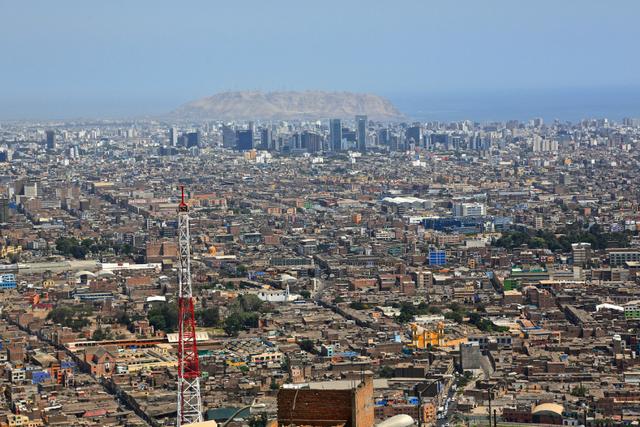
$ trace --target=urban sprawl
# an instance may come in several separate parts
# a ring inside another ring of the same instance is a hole
[[[478,425],[630,425],[640,419],[640,119],[545,123],[542,119],[496,123],[385,123],[358,116],[348,119],[288,122],[191,122],[135,121],[5,122],[0,129],[0,426],[160,426],[177,425],[179,210],[182,185],[190,219],[190,257],[203,419],[230,426],[347,426],[401,425],[409,416],[417,426]]]

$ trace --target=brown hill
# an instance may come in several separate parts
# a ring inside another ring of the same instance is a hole
[[[345,118],[352,119],[354,115],[365,114],[375,120],[400,120],[404,117],[389,101],[376,95],[341,92],[308,91],[302,92],[277,92],[241,91],[239,92],[225,92],[190,102],[180,107],[171,114],[177,117],[190,119],[247,120],[259,119],[274,120]]]

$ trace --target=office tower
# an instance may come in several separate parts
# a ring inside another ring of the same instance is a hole
[[[301,135],[300,148],[302,148],[309,152],[313,153],[318,152],[322,150],[322,140],[320,135],[316,133],[308,131],[304,131]]]
[[[9,214],[9,199],[8,199],[4,197],[0,197],[0,224],[2,223],[6,223],[8,222]]]
[[[367,148],[367,115],[358,115],[355,117],[357,132],[357,137],[358,151],[365,152]]]
[[[390,144],[390,132],[388,128],[384,128],[378,131],[378,141],[379,145],[386,146],[388,147]]]
[[[39,190],[38,187],[38,182],[36,181],[29,181],[24,184],[24,195],[28,198],[33,198],[38,197]]]
[[[173,147],[177,146],[178,142],[178,136],[177,131],[175,127],[171,127],[169,130],[169,145]]]
[[[440,145],[446,150],[450,149],[449,148],[449,135],[447,134],[438,134],[434,133],[430,135],[431,148],[435,148],[439,145]]]
[[[566,173],[562,172],[564,173],[560,173],[559,178],[559,182],[560,184],[565,186],[573,184],[572,183],[572,179],[570,174]]]
[[[389,147],[390,151],[401,151],[403,143],[401,139],[401,135],[390,135],[389,138]]]
[[[475,135],[471,137],[471,140],[470,149],[477,151],[480,151],[485,149],[489,147],[484,147],[487,145],[484,138],[479,134],[476,133]]]
[[[577,266],[584,266],[590,262],[591,258],[591,244],[584,242],[580,242],[578,243],[572,243],[573,264]]]
[[[261,130],[260,144],[260,148],[263,150],[267,150],[271,149],[272,143],[272,132],[270,128],[266,127]]]
[[[190,132],[186,134],[186,147],[188,148],[195,147],[199,147],[200,145],[200,137],[199,132],[195,131],[197,132]]]
[[[357,146],[357,131],[342,127],[342,133],[343,149],[347,149],[356,148]]]
[[[236,131],[230,126],[223,125],[222,130],[222,143],[224,148],[229,148],[231,149],[236,148],[237,141],[236,136]]]
[[[253,132],[250,128],[245,130],[236,130],[237,149],[240,151],[245,151],[250,150],[254,148],[253,141]]]
[[[459,217],[475,217],[482,216],[486,215],[486,206],[481,203],[455,203],[453,206],[453,212],[454,216]]]
[[[542,230],[544,227],[544,218],[541,216],[536,216],[534,221],[535,221],[534,225],[535,229],[540,230]]]
[[[288,144],[289,150],[299,150],[303,148],[302,145],[301,133],[295,133],[289,138],[289,142]]]
[[[47,130],[46,133],[46,145],[48,150],[55,150],[56,146],[55,136],[55,132],[52,130]]]
[[[463,137],[459,136],[452,136],[451,139],[451,144],[454,150],[457,150],[462,148],[464,144],[464,140]]]
[[[406,139],[408,144],[413,144],[416,146],[421,146],[422,142],[422,127],[418,125],[414,125],[406,129],[405,135],[406,133]]]
[[[330,119],[330,146],[333,151],[342,151],[342,125],[340,119]]]

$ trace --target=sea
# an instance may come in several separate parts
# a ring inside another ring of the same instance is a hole
[[[618,122],[625,118],[640,118],[640,85],[639,87],[550,89],[530,90],[462,91],[452,92],[437,91],[420,93],[391,94],[386,96],[395,106],[411,120],[426,122],[433,121],[454,121],[469,120],[483,123],[512,120],[526,121],[535,118],[542,118],[547,124],[555,120],[575,122],[585,119],[598,119],[605,118]]]

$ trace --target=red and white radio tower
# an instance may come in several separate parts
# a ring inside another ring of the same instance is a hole
[[[202,421],[202,409],[199,378],[200,372],[197,347],[193,296],[190,266],[190,241],[189,210],[184,198],[184,187],[181,186],[182,195],[178,210],[179,247],[178,296],[178,327],[179,331],[178,354],[179,361],[178,366],[178,390],[177,427]]]

